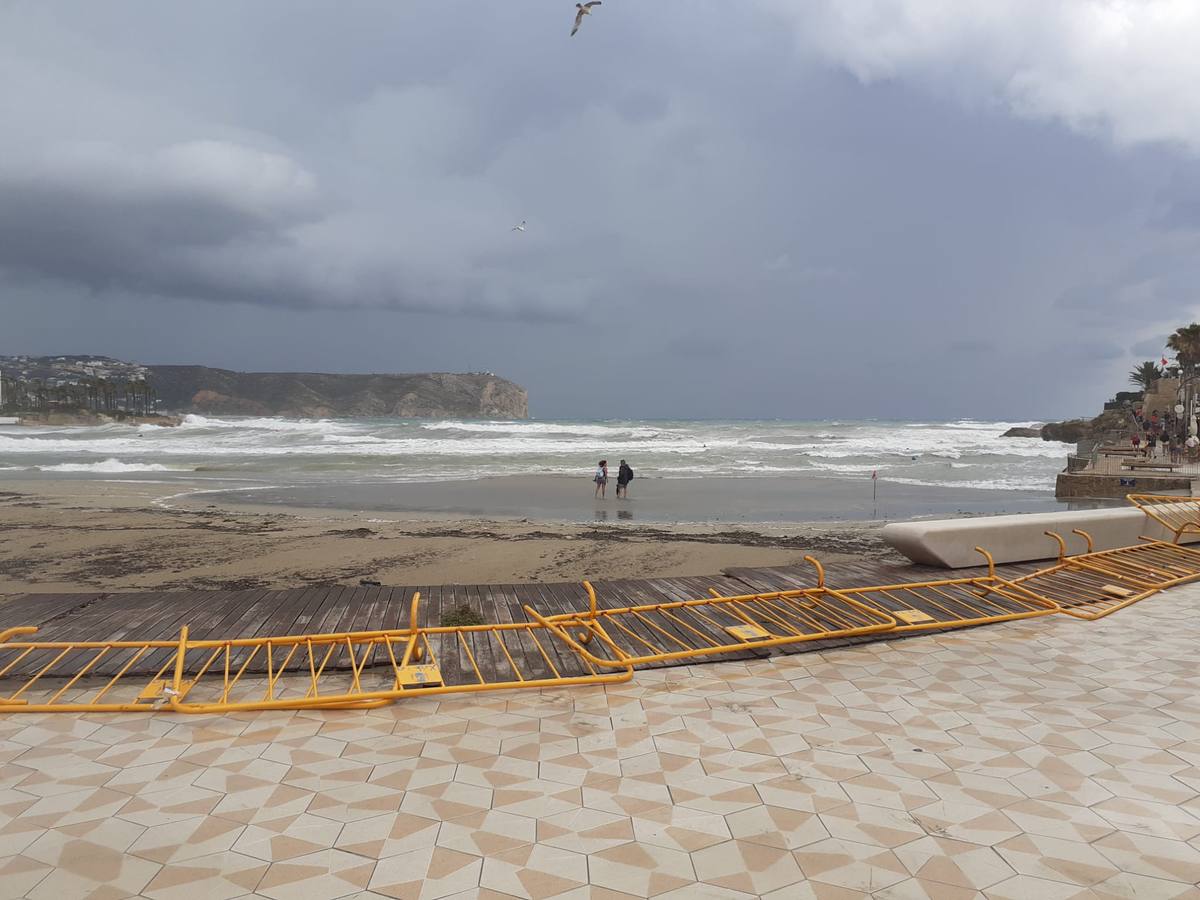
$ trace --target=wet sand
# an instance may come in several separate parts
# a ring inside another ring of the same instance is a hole
[[[476,517],[569,523],[616,522],[669,524],[692,523],[735,523],[757,527],[762,523],[893,520],[920,517],[1057,511],[1067,507],[1054,499],[1052,491],[1017,491],[905,484],[880,480],[874,498],[870,475],[852,480],[844,478],[712,477],[689,479],[634,478],[627,501],[615,499],[615,479],[610,479],[604,501],[593,497],[594,485],[585,478],[558,476],[511,476],[467,481],[325,484],[225,490],[177,498],[173,503],[182,506],[213,504],[257,509],[349,510],[362,513],[441,518]]]
[[[518,519],[456,513],[455,492],[444,485],[411,485],[444,498],[437,509],[424,512],[415,504],[402,511],[238,506],[232,497],[181,492],[205,490],[206,484],[44,479],[0,482],[0,595],[34,591],[277,588],[336,583],[354,585],[363,577],[390,584],[495,583],[712,574],[728,567],[794,565],[809,553],[831,560],[853,556],[901,561],[877,539],[878,522],[744,525],[729,523],[666,526],[638,521],[638,512],[654,494],[650,481],[636,482],[628,505],[610,498],[602,505],[592,503],[587,485],[583,509],[611,511],[611,519],[581,523],[556,522],[527,513]],[[633,518],[617,517],[621,508],[631,509]],[[560,479],[576,490],[577,482]]]

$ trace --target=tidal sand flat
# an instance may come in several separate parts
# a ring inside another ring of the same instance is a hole
[[[428,520],[336,510],[250,510],[212,505],[178,508],[163,505],[185,485],[121,480],[10,480],[0,486],[0,595],[32,591],[169,590],[280,588],[338,583],[355,586],[363,577],[387,584],[500,583],[691,575],[718,572],[725,567],[794,565],[810,552],[825,558],[896,558],[877,540],[873,523],[741,527],[702,525],[664,527],[614,523],[572,524],[462,517]]]

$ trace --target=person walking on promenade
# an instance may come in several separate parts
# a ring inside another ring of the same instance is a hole
[[[595,498],[604,499],[608,475],[607,460],[602,460],[598,463],[598,467],[593,479],[596,485],[595,492]]]
[[[628,499],[628,484],[633,479],[634,475],[632,468],[627,464],[626,460],[622,459],[619,466],[616,494],[618,498]]]

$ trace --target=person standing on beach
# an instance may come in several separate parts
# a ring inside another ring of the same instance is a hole
[[[598,463],[598,467],[593,479],[596,485],[595,492],[595,497],[601,499],[605,499],[605,491],[608,477],[607,460],[602,460]]]
[[[633,469],[627,464],[626,460],[622,459],[619,466],[616,494],[617,498],[621,498],[628,499],[628,484],[633,478]]]

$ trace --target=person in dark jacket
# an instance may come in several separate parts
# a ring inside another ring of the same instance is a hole
[[[628,499],[628,485],[634,476],[633,470],[623,458],[619,466],[616,495],[619,498],[623,498]]]

